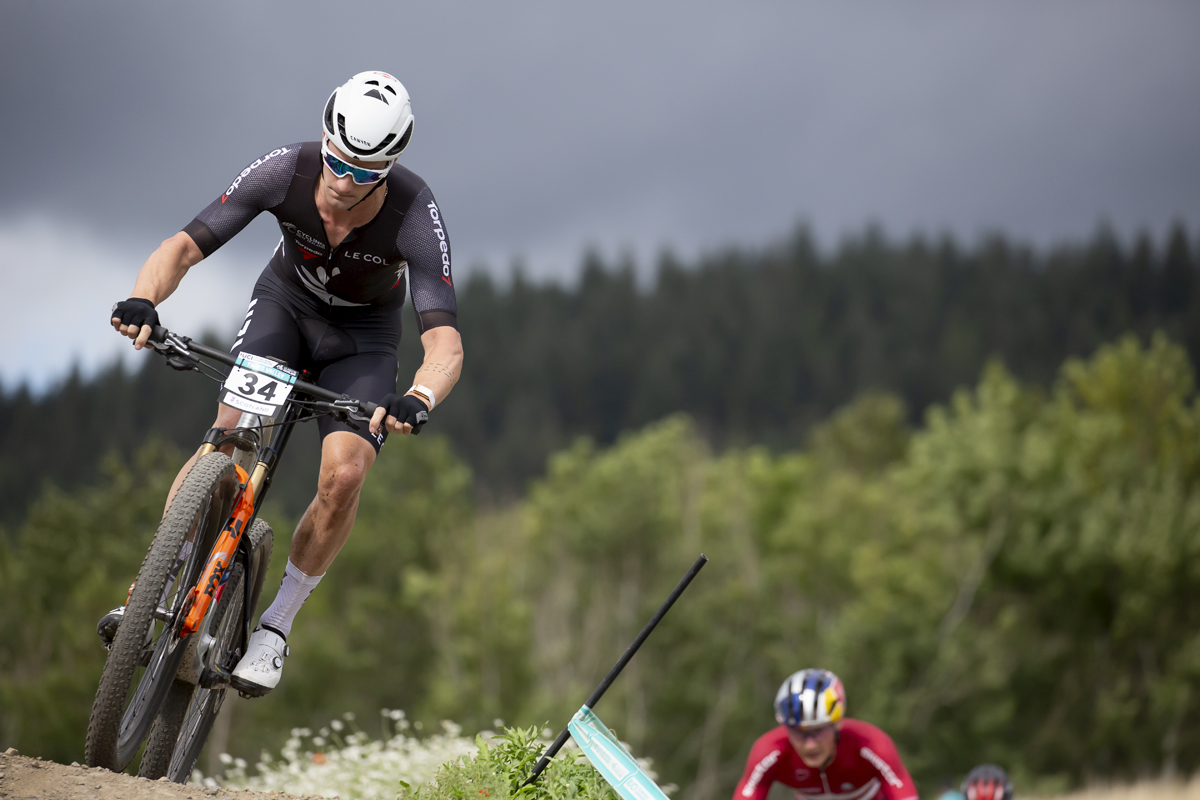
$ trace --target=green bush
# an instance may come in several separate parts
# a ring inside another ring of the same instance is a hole
[[[524,785],[547,744],[535,726],[527,729],[508,728],[490,743],[481,736],[478,740],[478,752],[471,756],[464,756],[441,767],[432,782],[418,787],[406,786],[400,797],[404,800],[527,800],[620,800],[618,796],[600,774],[584,757],[569,749],[563,751],[550,762],[535,783]]]

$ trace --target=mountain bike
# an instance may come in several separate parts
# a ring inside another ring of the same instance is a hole
[[[356,427],[369,421],[377,404],[334,394],[303,379],[311,376],[269,359],[242,352],[237,358],[156,326],[149,343],[176,370],[199,372],[222,385],[220,401],[243,412],[235,428],[212,427],[204,437],[198,457],[170,503],[132,585],[106,661],[90,717],[85,748],[87,764],[122,772],[145,742],[138,775],[183,782],[188,779],[230,687],[249,697],[266,693],[257,686],[239,681],[230,674],[244,653],[269,562],[273,535],[268,523],[256,517],[295,424],[327,414]],[[229,367],[227,374],[210,361]]]

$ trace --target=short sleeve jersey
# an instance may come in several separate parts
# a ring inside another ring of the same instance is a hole
[[[401,306],[410,288],[420,332],[439,326],[456,326],[457,309],[451,269],[450,246],[445,224],[431,190],[419,176],[398,164],[393,166],[385,180],[386,194],[382,208],[367,224],[355,229],[336,247],[330,247],[314,198],[322,167],[320,142],[302,142],[275,149],[245,167],[224,192],[184,228],[207,257],[244,228],[257,215],[265,210],[276,216],[283,235],[268,267],[288,286],[315,297],[332,307],[368,306],[394,308]]]
[[[792,788],[799,800],[917,800],[917,791],[891,739],[877,727],[859,720],[845,719],[833,761],[823,769],[812,769],[805,764],[790,743],[785,726],[779,726],[760,737],[752,747],[744,773],[733,795],[733,800],[765,800],[773,783],[778,782]]]

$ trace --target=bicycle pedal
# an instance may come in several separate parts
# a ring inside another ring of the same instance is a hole
[[[111,651],[112,645],[123,617],[125,606],[120,606],[109,612],[100,619],[97,625],[97,632],[105,649]]]
[[[230,686],[239,692],[240,696],[247,699],[252,699],[264,696],[270,692],[271,688],[248,682],[231,675],[230,678]]]
[[[224,685],[229,685],[231,681],[231,674],[229,670],[218,665],[214,667],[205,667],[201,672],[199,679],[199,683],[200,687],[208,689]]]

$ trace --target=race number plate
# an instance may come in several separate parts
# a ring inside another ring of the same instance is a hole
[[[286,366],[265,358],[242,352],[225,382],[222,402],[237,409],[267,417],[273,417],[282,406],[289,395],[297,379],[297,373]]]

